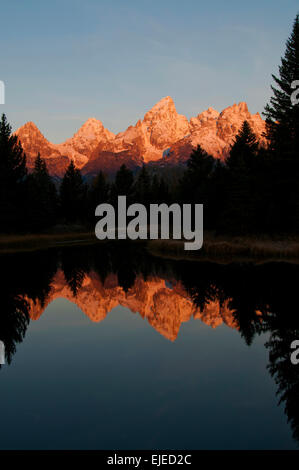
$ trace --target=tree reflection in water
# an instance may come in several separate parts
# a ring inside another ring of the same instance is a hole
[[[53,280],[58,270],[62,270],[66,284],[75,298],[80,294],[86,276],[97,274],[99,285],[104,286],[110,275],[116,276],[118,286],[124,294],[130,293],[137,280],[147,281],[152,278],[164,280],[167,286],[177,283],[187,300],[200,312],[204,312],[206,308],[214,302],[218,305],[217,315],[224,318],[225,312],[229,311],[236,327],[247,345],[251,345],[256,335],[267,332],[271,335],[265,346],[269,351],[269,360],[268,369],[276,384],[280,403],[284,403],[285,411],[292,428],[294,438],[299,442],[299,369],[290,362],[290,344],[295,339],[299,339],[299,315],[296,308],[299,273],[299,266],[285,263],[272,263],[256,266],[249,264],[238,264],[224,265],[179,261],[167,261],[147,255],[142,245],[124,241],[92,247],[73,247],[26,254],[10,255],[1,256],[1,282],[0,287],[2,303],[0,322],[0,339],[5,345],[6,363],[10,363],[19,343],[23,341],[29,324],[32,305],[42,309],[49,301],[53,287]],[[166,314],[175,316],[177,312],[173,311]],[[165,295],[172,295],[169,287]]]

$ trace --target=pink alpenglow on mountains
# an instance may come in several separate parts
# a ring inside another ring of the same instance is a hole
[[[119,305],[129,309],[133,313],[138,314],[143,318],[157,331],[166,338],[172,341],[176,340],[182,323],[190,321],[192,317],[214,328],[224,323],[227,327],[238,329],[238,325],[234,318],[233,313],[230,309],[228,300],[221,304],[218,300],[207,302],[203,310],[195,306],[182,284],[172,279],[173,288],[168,287],[165,280],[156,276],[150,276],[146,282],[140,275],[136,278],[134,284],[127,292],[119,285],[117,275],[111,274],[107,277],[104,283],[94,271],[85,276],[82,285],[75,296],[66,282],[63,271],[58,270],[53,278],[49,294],[44,304],[39,301],[34,301],[26,297],[24,299],[29,303],[29,315],[32,320],[38,320],[48,305],[58,298],[64,298],[77,305],[82,312],[94,322],[102,322],[112,309]]]
[[[32,170],[38,151],[46,161],[50,174],[61,176],[72,159],[77,167],[81,169],[83,174],[96,173],[101,169],[105,171],[117,170],[122,163],[132,166],[140,166],[144,163],[164,160],[172,164],[184,163],[189,157],[192,150],[199,144],[210,154],[216,158],[223,159],[227,156],[231,145],[244,120],[248,121],[261,144],[264,140],[262,135],[265,130],[265,123],[259,114],[251,114],[245,102],[238,103],[226,108],[220,113],[213,108],[209,108],[188,121],[186,117],[177,113],[172,97],[167,96],[154,105],[152,109],[145,114],[143,120],[139,120],[134,126],[129,126],[126,130],[115,135],[104,127],[101,121],[94,118],[88,119],[71,138],[60,144],[53,144],[46,139],[33,122],[29,122],[19,128],[16,132],[27,156],[27,167]]]

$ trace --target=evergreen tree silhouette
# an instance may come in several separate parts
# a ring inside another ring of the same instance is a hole
[[[158,195],[159,191],[160,181],[158,176],[156,173],[153,175],[151,189],[152,197],[152,201],[153,203],[157,203],[161,202]]]
[[[291,34],[286,43],[286,49],[279,68],[279,77],[272,75],[273,79],[278,87],[272,86],[273,95],[265,108],[266,124],[266,136],[268,140],[268,158],[271,162],[271,168],[268,174],[269,182],[269,190],[273,197],[268,202],[272,223],[272,228],[277,231],[288,232],[299,231],[299,189],[298,185],[299,173],[299,104],[292,103],[291,96],[294,91],[292,87],[293,82],[299,79],[299,14],[296,15]]]
[[[279,78],[272,74],[272,77],[278,87],[271,86],[273,93],[269,104],[266,105],[264,114],[266,118],[267,129],[266,133],[271,149],[275,151],[281,152],[285,155],[298,155],[299,137],[299,104],[292,103],[291,96],[294,91],[292,84],[294,81],[299,80],[299,14],[297,14],[293,24],[292,32],[286,43],[286,48],[284,56],[281,60],[281,64],[279,67]]]
[[[228,179],[228,170],[224,162],[217,158],[215,165],[213,173],[211,177],[210,184],[209,199],[210,223],[210,227],[218,231],[225,230],[228,228],[224,225],[223,216],[224,209],[226,206],[229,193],[227,181]]]
[[[32,230],[39,230],[53,225],[57,216],[57,195],[55,186],[50,177],[47,168],[45,160],[41,159],[39,152],[35,161],[34,169],[31,175],[29,175],[27,181],[28,201],[28,205],[30,208],[30,226]]]
[[[215,166],[215,159],[204,151],[199,144],[196,149],[193,150],[187,163],[187,169],[181,181],[181,194],[182,202],[196,204],[204,204],[205,226],[210,226],[212,216],[210,208],[210,198],[211,180]]]
[[[24,181],[27,173],[26,164],[26,156],[16,135],[11,135],[11,127],[7,120],[5,114],[2,114],[0,125],[0,203],[1,223],[0,232],[9,231],[12,229],[18,229],[22,226],[23,208],[23,199]]]
[[[112,203],[117,205],[117,198],[119,195],[123,195],[127,196],[127,204],[130,204],[132,201],[133,185],[134,179],[133,174],[131,170],[127,168],[124,163],[116,173],[115,181],[112,188]]]
[[[3,313],[0,318],[0,340],[5,344],[5,355],[7,363],[10,364],[13,356],[16,352],[17,344],[23,341],[30,320],[29,315],[29,303],[20,295],[15,295],[8,290],[6,290],[1,297],[2,306],[3,308]],[[2,289],[0,289],[1,295],[2,293]]]
[[[254,182],[254,173],[258,149],[258,143],[256,137],[246,119],[235,138],[228,157],[226,163],[228,174],[225,198],[226,204],[223,217],[226,228],[229,231],[241,233],[252,232],[256,228],[255,211],[255,207],[256,190]]]
[[[169,203],[170,199],[169,188],[162,175],[160,178],[156,173],[153,176],[152,180],[151,189],[151,202],[154,203],[158,204],[165,203]]]
[[[66,221],[74,223],[79,221],[83,222],[86,216],[85,212],[86,192],[86,187],[84,183],[79,169],[76,169],[73,160],[72,160],[69,165],[63,178],[60,189],[60,199],[61,209],[62,215]]]
[[[145,165],[143,165],[137,177],[136,181],[134,185],[134,201],[142,204],[148,207],[151,202],[152,191],[151,180],[149,173]]]
[[[169,188],[164,178],[162,176],[160,179],[158,190],[158,200],[162,203],[168,203],[170,199],[170,195]]]
[[[265,345],[269,350],[269,363],[267,367],[277,386],[277,390],[276,394],[279,398],[279,404],[284,404],[284,410],[292,429],[293,437],[299,445],[299,405],[298,401],[299,387],[299,380],[297,366],[291,363],[290,355],[292,351],[290,346],[294,339],[298,338],[299,332],[298,325],[296,329],[290,328],[286,328],[282,330],[273,330],[269,339]]]
[[[109,188],[110,186],[107,180],[105,175],[101,170],[96,177],[94,179],[92,183],[91,189],[90,189],[92,196],[93,200],[98,202],[98,204],[107,202],[108,201],[109,193]]]
[[[256,136],[253,132],[249,122],[245,120],[242,125],[241,128],[235,138],[228,157],[226,161],[226,164],[229,169],[233,171],[237,171],[240,169],[245,167],[249,169],[253,166],[254,158],[257,154],[258,148],[259,147],[258,142]]]
[[[107,180],[105,175],[101,170],[93,180],[91,186],[88,193],[88,208],[89,218],[92,223],[94,222],[95,208],[100,204],[104,203],[108,203],[110,198],[110,185]]]

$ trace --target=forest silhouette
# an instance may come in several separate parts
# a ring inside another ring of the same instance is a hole
[[[200,145],[193,150],[181,177],[177,178],[166,177],[167,173],[160,173],[158,167],[145,165],[134,173],[123,164],[112,181],[101,171],[91,182],[87,182],[71,161],[60,183],[54,184],[48,172],[46,161],[37,155],[32,173],[28,174],[26,166],[26,156],[16,135],[12,134],[6,116],[2,115],[0,126],[0,200],[1,222],[0,233],[30,233],[44,231],[59,225],[83,224],[87,229],[95,228],[95,207],[102,203],[117,204],[117,195],[125,195],[129,204],[136,202],[147,206],[151,203],[196,203],[204,205],[204,219],[205,229],[212,229],[220,233],[253,234],[290,234],[298,233],[299,223],[299,103],[294,103],[291,99],[293,92],[292,83],[298,79],[299,67],[299,15],[297,15],[279,69],[279,77],[273,76],[276,87],[272,86],[273,96],[265,108],[266,126],[266,145],[259,144],[248,122],[244,121],[232,145],[228,156],[224,162],[213,158]]]

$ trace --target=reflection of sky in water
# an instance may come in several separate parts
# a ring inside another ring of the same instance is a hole
[[[142,448],[159,449],[192,448],[211,449],[215,448],[272,449],[294,448],[295,444],[282,407],[277,407],[276,386],[267,370],[268,352],[264,345],[269,335],[256,336],[251,347],[247,346],[237,330],[222,325],[214,329],[195,319],[182,323],[176,342],[167,340],[138,315],[123,307],[116,307],[99,323],[92,322],[73,304],[64,299],[57,299],[48,306],[39,320],[31,322],[23,342],[17,346],[17,352],[10,366],[4,366],[0,373],[1,448],[111,448]]]

